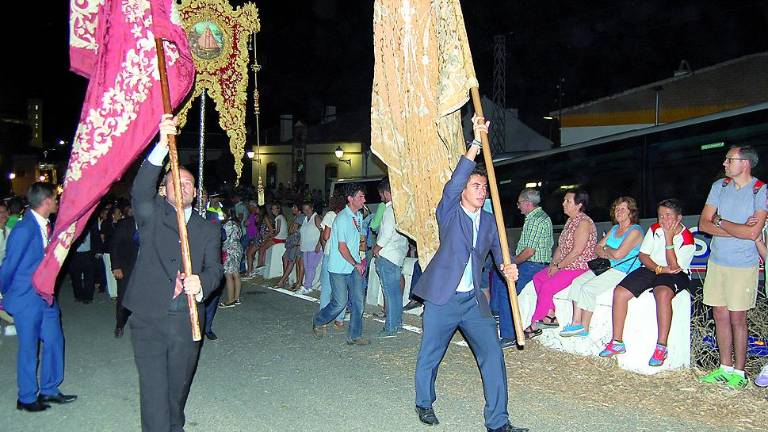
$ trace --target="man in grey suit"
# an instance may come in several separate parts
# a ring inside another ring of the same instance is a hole
[[[528,431],[526,429],[513,427],[509,422],[507,408],[508,399],[506,370],[502,351],[498,341],[495,321],[490,312],[488,290],[480,288],[482,268],[489,251],[493,253],[497,265],[507,278],[514,280],[518,277],[515,264],[503,265],[497,226],[491,213],[481,210],[487,194],[488,181],[483,171],[477,170],[474,160],[481,150],[480,133],[487,132],[488,124],[483,118],[472,118],[475,137],[466,153],[460,160],[444,190],[436,211],[436,216],[440,232],[440,246],[412,292],[424,299],[423,334],[415,372],[416,396],[416,411],[421,422],[432,426],[439,423],[432,406],[436,399],[435,381],[440,363],[455,331],[460,329],[476,358],[480,368],[486,401],[484,410],[485,424],[489,432]]]
[[[221,250],[219,229],[191,210],[196,193],[195,179],[187,169],[180,169],[180,179],[192,266],[192,275],[184,275],[176,214],[173,180],[169,173],[164,178],[166,197],[158,194],[157,181],[161,174],[163,161],[168,153],[167,135],[176,133],[176,119],[166,114],[160,124],[160,140],[142,165],[133,184],[132,195],[132,206],[139,233],[140,244],[138,258],[123,300],[123,305],[132,312],[129,321],[132,342],[140,383],[141,422],[143,431],[183,431],[185,421],[184,408],[198,360],[200,342],[193,342],[186,293],[196,297],[199,317],[204,317],[202,302],[218,285],[223,273],[220,257]],[[183,292],[176,292],[178,282],[183,286]]]

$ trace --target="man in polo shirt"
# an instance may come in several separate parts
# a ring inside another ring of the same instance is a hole
[[[353,183],[348,185],[345,191],[347,204],[334,221],[329,242],[330,251],[328,263],[332,291],[330,303],[320,310],[313,318],[312,328],[315,337],[319,338],[323,335],[321,327],[336,318],[346,306],[348,301],[351,303],[351,315],[347,341],[347,345],[368,345],[370,341],[362,337],[364,276],[367,266],[365,260],[366,239],[363,234],[361,209],[366,200],[363,185]]]
[[[713,236],[710,246],[711,250],[704,286],[704,304],[712,306],[721,366],[700,379],[701,382],[722,384],[733,389],[744,389],[749,382],[744,373],[747,348],[747,311],[755,307],[758,281],[759,256],[754,241],[760,234],[766,220],[766,186],[751,175],[751,170],[758,164],[758,155],[750,146],[730,147],[723,163],[726,177],[713,183],[700,218],[699,229]],[[750,216],[754,216],[756,223],[746,224]]]
[[[397,232],[395,218],[392,203],[392,196],[388,178],[383,178],[378,187],[378,191],[385,206],[376,243],[373,249],[373,253],[376,258],[375,267],[380,280],[386,304],[386,318],[383,330],[377,336],[381,338],[394,338],[402,326],[402,294],[400,288],[400,279],[402,271],[402,267],[408,248],[408,241],[404,236]]]
[[[512,260],[518,267],[519,276],[515,286],[518,295],[532,279],[534,274],[547,266],[551,260],[553,244],[553,229],[551,219],[539,205],[540,201],[540,192],[535,189],[527,188],[521,191],[517,201],[518,208],[525,218],[521,236],[516,248],[516,255]],[[506,282],[495,273],[494,278],[494,283],[499,282],[499,290],[494,286],[499,302],[499,328],[502,348],[508,348],[516,346],[516,340]]]

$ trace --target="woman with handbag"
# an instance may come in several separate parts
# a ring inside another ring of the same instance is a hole
[[[588,270],[587,262],[595,258],[596,236],[596,228],[594,222],[585,212],[589,203],[589,195],[584,190],[577,190],[565,194],[563,205],[564,212],[568,217],[558,241],[558,247],[553,255],[551,265],[535,274],[532,281],[537,295],[536,307],[532,317],[532,324],[524,331],[526,338],[531,338],[541,335],[542,328],[556,328],[560,326],[555,314],[553,296],[571,284],[573,280]]]
[[[643,239],[643,233],[638,223],[638,209],[636,201],[630,197],[623,196],[618,198],[612,203],[610,211],[611,219],[616,223],[598,243],[596,250],[597,258],[588,262],[590,269],[574,280],[570,286],[568,296],[573,303],[573,317],[571,323],[565,326],[559,334],[564,337],[575,336],[586,337],[589,333],[591,318],[596,306],[596,298],[607,291],[614,289],[631,271],[641,266],[638,257],[641,243]]]

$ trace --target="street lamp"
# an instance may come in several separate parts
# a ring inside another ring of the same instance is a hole
[[[342,159],[344,153],[343,149],[339,146],[338,145],[335,151],[334,150],[335,155],[340,162],[343,162],[347,164],[351,167],[351,159]]]
[[[252,160],[253,160],[254,156],[255,156],[255,152],[253,151],[248,151],[246,154],[249,159]]]

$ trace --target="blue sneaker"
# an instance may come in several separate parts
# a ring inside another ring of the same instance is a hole
[[[666,346],[660,344],[656,344],[656,347],[652,356],[648,364],[653,367],[657,367],[662,366],[668,354]]]
[[[599,354],[600,357],[608,358],[618,354],[622,354],[626,353],[626,349],[623,342],[618,342],[612,339]]]
[[[559,335],[563,337],[568,337],[576,335],[585,331],[583,325],[579,324],[573,325],[575,324],[567,324],[563,329],[563,330],[559,332]]]

